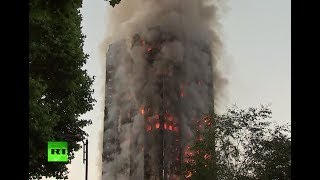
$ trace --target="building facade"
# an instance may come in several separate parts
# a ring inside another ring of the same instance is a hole
[[[197,123],[203,114],[208,112],[209,108],[213,107],[213,85],[212,56],[209,45],[202,42],[182,40],[179,36],[175,36],[169,31],[156,27],[134,35],[132,39],[120,41],[110,45],[107,55],[106,87],[103,153],[103,179],[114,180],[136,180],[140,179],[151,180],[174,180],[182,179],[181,165],[186,158],[185,152],[189,144],[199,129]]]

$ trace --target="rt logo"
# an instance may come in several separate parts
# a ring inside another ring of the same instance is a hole
[[[67,162],[68,160],[68,150],[67,152],[68,147],[68,143],[66,142],[48,142],[48,162]]]

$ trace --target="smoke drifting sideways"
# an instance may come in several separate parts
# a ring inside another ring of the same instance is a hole
[[[181,106],[173,105],[172,109],[178,114],[180,121],[181,134],[183,147],[190,141],[189,135],[194,129],[192,122],[193,117],[208,112],[210,102],[214,102],[214,108],[218,107],[224,96],[224,90],[228,81],[223,75],[218,65],[221,60],[223,47],[219,33],[221,26],[219,22],[219,8],[224,6],[223,1],[199,0],[124,0],[109,12],[108,35],[104,43],[104,53],[107,52],[106,63],[107,69],[106,76],[105,117],[103,141],[103,149],[102,180],[111,180],[144,179],[144,157],[145,119],[140,109],[147,106],[152,107],[152,112],[160,112],[163,105],[163,98],[157,86],[159,75],[165,72],[168,76],[173,71],[178,71],[177,75],[172,75],[165,85],[168,101],[176,102],[176,98],[186,97]],[[205,88],[199,90],[193,82],[205,84]],[[155,47],[157,51],[152,55],[145,53],[152,52]],[[186,88],[181,93],[181,86]],[[180,87],[179,95],[175,94]]]

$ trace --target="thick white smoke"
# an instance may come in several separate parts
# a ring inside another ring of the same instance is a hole
[[[222,51],[222,45],[219,34],[220,28],[218,9],[223,5],[220,1],[202,0],[122,0],[122,2],[109,12],[108,36],[104,44],[104,49],[107,54],[107,71],[106,104],[104,143],[103,179],[113,180],[138,179],[144,179],[144,160],[145,130],[144,117],[139,114],[141,107],[151,107],[151,113],[162,112],[164,99],[160,94],[166,94],[166,109],[177,116],[181,130],[181,139],[183,146],[190,140],[188,133],[193,132],[192,119],[208,111],[211,101],[217,107],[223,95],[223,90],[228,81],[222,75],[218,67]],[[165,88],[159,88],[160,75],[165,73],[169,77],[165,82]],[[149,46],[158,50],[155,54],[146,56],[145,47]],[[157,145],[148,147],[150,152],[156,151]],[[157,165],[153,163],[151,168],[156,169]],[[204,84],[200,89],[199,84]],[[156,162],[156,158],[150,161]],[[184,94],[179,96],[179,92]]]

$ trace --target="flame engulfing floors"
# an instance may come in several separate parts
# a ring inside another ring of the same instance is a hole
[[[132,38],[128,43],[123,40],[110,45],[107,55],[106,99],[103,151],[103,179],[112,180],[137,180],[141,179],[150,180],[175,180],[182,179],[181,164],[185,158],[185,151],[197,130],[197,122],[203,113],[208,112],[208,108],[213,106],[213,82],[212,55],[209,44],[199,41],[189,41],[179,38],[169,31],[158,26],[136,34]]]

